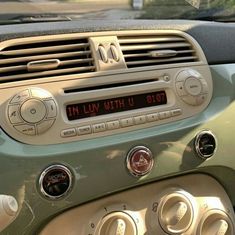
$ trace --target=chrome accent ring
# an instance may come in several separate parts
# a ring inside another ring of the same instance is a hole
[[[209,130],[204,130],[202,131],[196,135],[195,140],[194,147],[195,145],[195,150],[198,156],[203,159],[205,160],[213,156],[217,149],[217,140],[214,134]],[[201,137],[205,134],[207,134],[213,137],[215,142],[215,148],[213,152],[213,153],[206,155],[201,153],[200,146],[199,148],[199,144]]]
[[[50,199],[55,200],[61,199],[61,198],[66,196],[69,192],[71,190],[73,181],[73,177],[71,172],[66,166],[59,164],[54,164],[56,165],[52,165],[43,170],[43,171],[40,176],[39,181],[39,186],[41,194],[45,197]],[[53,196],[47,193],[44,188],[43,185],[43,181],[46,175],[53,170],[61,170],[65,172],[68,176],[69,180],[69,184],[68,187],[65,192],[58,196]]]
[[[154,161],[152,153],[147,147],[143,146],[137,146],[133,148],[128,152],[126,159],[126,164],[127,168],[131,174],[132,175],[136,177],[140,177],[146,175],[152,170],[154,163]],[[140,150],[141,150],[146,151],[149,155],[151,159],[149,167],[146,171],[141,172],[141,171],[138,172],[133,170],[131,166],[131,159],[134,153]]]

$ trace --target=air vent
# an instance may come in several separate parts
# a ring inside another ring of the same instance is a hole
[[[182,63],[195,62],[199,61],[196,51],[192,44],[183,37],[176,35],[142,35],[134,36],[120,36],[118,37],[121,48],[128,68],[160,65],[171,64],[177,64]]]
[[[57,36],[53,37],[45,37],[26,39],[8,41],[5,47],[0,50],[0,82],[17,81],[22,80],[65,75],[86,73],[95,71],[95,69],[89,43],[87,38],[77,38]]]

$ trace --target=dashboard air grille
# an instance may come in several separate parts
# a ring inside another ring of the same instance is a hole
[[[194,48],[191,43],[187,41],[184,37],[176,35],[140,35],[138,36],[120,36],[118,37],[121,48],[128,68],[141,67],[159,65],[184,63],[200,61]]]
[[[29,42],[22,40],[22,42],[15,42],[6,46],[0,50],[0,82],[16,81],[30,79],[35,79],[44,77],[48,77],[66,75],[86,73],[95,71],[95,68],[88,40],[88,38],[78,38],[72,39],[68,38],[42,39],[32,40]]]

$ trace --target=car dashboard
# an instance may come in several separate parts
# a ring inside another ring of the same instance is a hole
[[[235,177],[235,168],[233,138],[235,128],[231,118],[234,112],[234,85],[235,62],[233,37],[235,33],[233,24],[211,23],[196,21],[172,20],[153,21],[149,20],[108,21],[78,20],[80,21],[24,24],[4,26],[0,26],[0,80],[0,127],[1,206],[0,226],[1,234],[30,234],[48,235],[54,233],[58,234],[101,235],[145,235],[164,234],[205,235],[214,234],[233,235],[235,231],[235,219],[234,215],[235,195],[233,184]]]

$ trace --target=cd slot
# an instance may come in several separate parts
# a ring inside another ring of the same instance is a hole
[[[159,80],[159,79],[155,78],[157,79],[150,79],[146,80],[136,81],[121,83],[117,83],[101,85],[85,87],[69,89],[64,90],[64,93],[68,94],[72,93],[76,93],[80,92],[89,91],[99,90],[99,91],[103,89],[114,88],[119,88],[127,86],[135,85],[144,84],[152,82],[155,82]]]

